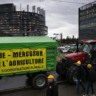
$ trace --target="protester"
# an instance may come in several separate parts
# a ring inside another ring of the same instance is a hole
[[[85,88],[82,81],[83,81],[83,77],[84,73],[83,75],[84,69],[82,65],[81,66],[81,61],[78,61],[76,62],[77,68],[76,70],[77,78],[76,84],[77,94],[80,95],[80,85],[83,89],[83,90],[85,94]]]
[[[46,96],[58,96],[58,84],[55,82],[54,77],[53,75],[49,75],[48,78],[48,84],[47,89]]]
[[[96,96],[94,93],[94,89],[93,82],[95,81],[94,77],[95,75],[94,70],[92,64],[88,64],[87,67],[87,84],[86,95],[83,96],[89,96],[89,89],[91,89],[91,93],[92,95],[90,96]]]

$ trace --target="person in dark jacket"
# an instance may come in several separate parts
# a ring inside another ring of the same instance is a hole
[[[48,78],[48,84],[47,89],[46,96],[58,96],[58,84],[55,82],[54,77],[53,75],[49,75]]]
[[[76,70],[77,78],[76,84],[77,94],[80,95],[80,86],[81,86],[84,92],[85,95],[85,86],[83,84],[82,79],[83,81],[83,76],[84,74],[83,73],[84,69],[82,65],[81,66],[81,61],[78,61],[76,62],[77,68]]]
[[[95,78],[95,74],[94,71],[92,67],[92,64],[88,64],[87,67],[87,84],[86,95],[83,96],[88,96],[89,92],[89,88],[90,90],[91,88],[92,94],[91,96],[96,96],[94,93],[94,89],[93,82],[95,81],[94,76]]]

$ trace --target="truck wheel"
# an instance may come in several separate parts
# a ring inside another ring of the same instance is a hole
[[[34,88],[39,89],[45,88],[47,85],[47,79],[46,75],[42,74],[39,74],[35,76],[34,77],[32,81],[32,84]]]
[[[68,71],[67,74],[67,79],[68,83],[73,84],[75,84],[77,80],[77,77],[76,66],[71,66]],[[86,70],[83,71],[83,75],[82,79],[85,80],[86,76]]]
[[[76,79],[77,81],[76,74],[76,66],[72,66],[68,69],[67,74],[67,78],[66,78],[68,82],[68,83],[73,84],[75,84]]]

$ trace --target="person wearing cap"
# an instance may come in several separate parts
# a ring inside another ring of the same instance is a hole
[[[48,84],[47,89],[46,96],[58,96],[58,84],[55,82],[54,77],[53,75],[49,75],[48,78]]]
[[[94,76],[95,78],[95,74],[92,64],[88,64],[87,67],[87,82],[86,95],[82,95],[84,96],[88,96],[89,92],[89,89],[91,89],[91,91],[92,95],[90,96],[96,96],[94,93],[94,88],[93,83],[95,80]]]
[[[78,61],[76,62],[77,68],[76,70],[77,78],[76,84],[77,94],[80,95],[80,86],[81,86],[84,92],[85,95],[85,87],[82,81],[83,81],[83,75],[84,69],[82,65],[81,66],[81,61]]]

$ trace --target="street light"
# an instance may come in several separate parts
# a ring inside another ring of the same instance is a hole
[[[56,40],[57,38],[57,36],[60,35],[60,42],[62,46],[62,36],[63,38],[62,33],[55,33],[52,35],[56,35]]]
[[[53,35],[55,35],[56,40],[57,38],[57,36],[61,34],[57,33],[53,33]]]
[[[59,34],[60,36],[60,40],[62,40],[62,33],[53,33],[53,35],[56,35],[56,39]]]

